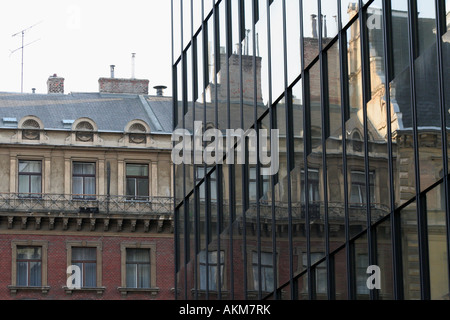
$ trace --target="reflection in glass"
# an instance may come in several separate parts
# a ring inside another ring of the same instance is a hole
[[[391,226],[391,222],[389,218],[382,223],[377,226],[376,231],[376,240],[377,264],[380,268],[381,272],[381,288],[378,292],[378,299],[383,300],[391,300],[394,298],[393,293],[393,280],[392,257],[392,249]]]
[[[420,267],[418,243],[418,232],[417,219],[416,202],[413,202],[401,211],[401,228],[402,248],[403,280],[404,300],[420,300],[421,296],[420,277]]]
[[[365,231],[354,243],[354,257],[355,272],[356,288],[357,300],[365,300],[369,299],[369,289],[367,285],[367,281],[368,277],[367,270],[370,264],[368,249],[367,234]]]
[[[433,300],[446,300],[449,298],[448,283],[448,263],[447,242],[446,225],[445,202],[445,192],[443,183],[442,183],[427,193],[426,199],[427,207],[428,243],[429,256],[430,276],[431,298]]]

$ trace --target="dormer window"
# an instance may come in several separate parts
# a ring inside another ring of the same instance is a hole
[[[75,129],[76,133],[76,141],[83,142],[93,142],[94,138],[94,127],[90,122],[86,121],[81,121],[83,122],[78,123]]]
[[[35,141],[40,140],[40,134],[39,129],[40,131],[40,126],[38,122],[36,120],[32,119],[27,119],[22,125],[22,139],[25,140],[30,140]]]
[[[129,132],[129,141],[130,143],[139,144],[145,144],[146,142],[146,135],[147,131],[144,125],[140,123],[135,123],[130,127]]]

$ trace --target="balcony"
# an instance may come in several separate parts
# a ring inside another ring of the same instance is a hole
[[[52,212],[65,213],[113,214],[172,215],[173,209],[173,197],[140,197],[137,199],[127,196],[87,195],[45,194],[0,193],[0,212],[35,213],[48,213]]]

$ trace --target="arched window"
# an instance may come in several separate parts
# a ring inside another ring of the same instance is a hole
[[[138,122],[136,122],[130,125],[128,130],[129,142],[129,143],[136,144],[146,144],[147,142],[147,136],[148,130],[146,126],[142,123]]]
[[[77,124],[75,128],[76,134],[76,141],[83,142],[93,142],[94,138],[94,127],[90,122],[86,121],[81,121],[81,122]]]
[[[33,119],[28,119],[23,122],[21,129],[22,127],[22,139],[25,140],[30,140],[35,141],[40,140],[40,131],[41,127],[37,120]]]

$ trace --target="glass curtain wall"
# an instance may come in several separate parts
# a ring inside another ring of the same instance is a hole
[[[450,87],[450,2],[446,0],[252,0],[172,0],[173,68],[173,128],[182,129],[193,142],[194,153],[182,154],[183,163],[174,165],[176,265],[176,298],[184,299],[449,299],[449,183],[448,142]],[[380,277],[370,278],[371,270],[378,270]]]

